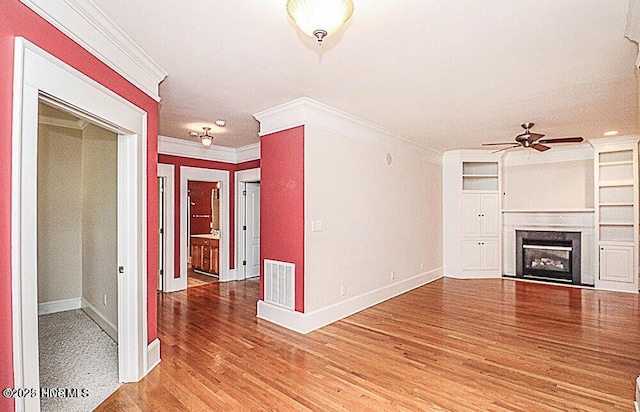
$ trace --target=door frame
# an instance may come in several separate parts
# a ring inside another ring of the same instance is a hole
[[[12,303],[14,386],[20,388],[39,388],[37,272],[37,208],[37,173],[38,103],[41,96],[81,115],[97,120],[98,124],[118,134],[118,199],[117,203],[118,223],[117,249],[118,265],[124,267],[125,273],[121,275],[114,273],[118,278],[118,341],[119,379],[124,382],[139,381],[147,373],[147,243],[146,239],[147,213],[146,161],[147,147],[147,115],[144,111],[25,39],[17,36],[15,42],[12,135],[12,178],[11,231]],[[30,410],[39,411],[39,392],[35,398],[16,398],[15,406],[17,411]]]
[[[243,200],[243,184],[249,182],[259,182],[261,179],[261,168],[254,168],[235,172],[235,221],[235,258],[236,280],[242,280],[246,279],[246,269],[242,264],[243,258],[245,254],[243,238],[243,232],[242,228],[245,223],[246,214],[245,213],[245,206]]]
[[[163,275],[163,279],[162,292],[171,292],[179,290],[180,285],[178,281],[179,278],[175,278],[175,197],[175,166],[171,164],[166,164],[158,163],[157,176],[165,178],[164,203],[164,237],[165,241],[164,246],[164,251],[165,271]]]
[[[221,170],[181,166],[179,170],[180,176],[180,277],[175,279],[179,286],[179,290],[187,289],[188,236],[189,238],[188,227],[189,212],[187,214],[188,206],[188,181],[221,182],[220,197],[220,209],[219,213],[220,219],[220,231],[222,235],[219,242],[220,251],[219,256],[219,282],[234,280],[236,279],[230,277],[230,262],[229,258],[230,240],[230,214],[229,201],[230,197],[229,176],[229,171],[225,171]]]

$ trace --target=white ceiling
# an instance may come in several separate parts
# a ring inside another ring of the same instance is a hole
[[[624,37],[628,0],[354,0],[355,11],[351,20],[321,47],[298,31],[285,12],[285,0],[94,0],[96,4],[169,74],[161,86],[160,134],[190,140],[189,133],[222,118],[228,122],[225,130],[213,127],[217,145],[236,147],[258,142],[258,124],[251,115],[302,96],[308,97],[363,118],[434,149],[478,148],[481,142],[508,141],[521,132],[519,125],[529,120],[536,123],[534,130],[551,137],[581,135],[587,138],[600,137],[604,131],[617,130],[622,134],[640,133],[638,122],[638,87],[634,66],[638,46]]]

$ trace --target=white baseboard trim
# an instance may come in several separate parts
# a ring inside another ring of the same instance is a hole
[[[448,278],[459,279],[497,279],[503,277],[499,273],[495,272],[488,272],[488,273],[479,271],[481,272],[472,272],[461,274],[447,274],[444,276]]]
[[[160,340],[157,338],[149,344],[148,343],[147,350],[147,373],[149,372],[159,364],[161,360],[160,357]]]
[[[80,297],[74,298],[62,300],[48,302],[38,303],[38,315],[42,315],[55,313],[72,310],[79,309],[81,308],[81,299]]]
[[[118,336],[117,327],[112,323],[94,306],[82,297],[82,308],[85,313],[97,324],[117,343],[118,341]]]
[[[334,322],[399,295],[443,277],[441,267],[413,277],[363,294],[308,313],[294,312],[259,300],[257,306],[257,317],[266,320],[302,334],[306,334]]]

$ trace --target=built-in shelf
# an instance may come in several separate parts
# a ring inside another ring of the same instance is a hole
[[[634,183],[633,180],[620,180],[616,181],[600,181],[599,186],[600,187],[616,187],[633,186]]]
[[[510,209],[506,209],[501,212],[504,213],[554,213],[552,214],[561,213],[592,213],[595,211],[594,208],[576,208],[574,209],[570,208],[568,209]]]
[[[490,191],[494,192],[499,190],[498,176],[499,168],[497,162],[462,162],[462,175],[463,191]]]
[[[631,161],[619,161],[605,162],[601,162],[599,165],[602,167],[610,166],[627,165],[633,165],[633,161],[629,160]]]

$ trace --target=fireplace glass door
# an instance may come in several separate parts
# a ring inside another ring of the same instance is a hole
[[[524,276],[547,277],[560,280],[572,280],[571,271],[572,266],[571,257],[572,250],[571,246],[528,244],[523,244],[523,252]]]

